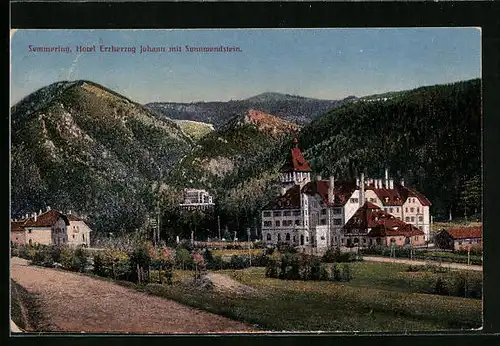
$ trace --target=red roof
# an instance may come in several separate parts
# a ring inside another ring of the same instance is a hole
[[[470,227],[452,228],[445,230],[453,239],[461,239],[478,238],[482,238],[482,226],[477,226],[479,227]]]
[[[66,215],[69,221],[82,221],[84,220],[80,218],[73,214],[69,214],[67,215]]]
[[[294,146],[291,150],[291,155],[286,163],[282,167],[280,171],[284,173],[287,172],[299,171],[300,172],[311,172],[312,170],[307,161],[303,156],[298,146],[298,141],[295,137],[293,141]]]
[[[34,217],[28,218],[23,225],[25,227],[52,227],[56,222],[59,218],[63,218],[66,224],[69,225],[69,221],[67,217],[63,214],[55,210],[50,210],[37,216],[36,222]]]
[[[365,202],[365,204],[357,210],[344,226],[343,229],[346,233],[350,233],[352,229],[357,231],[355,232],[368,233],[367,236],[389,236],[402,235],[406,236],[423,235],[424,232],[412,225],[406,223],[381,209],[373,203]]]
[[[384,186],[380,188],[377,188],[372,184],[365,186],[365,189],[374,191],[377,196],[382,202],[384,206],[400,206],[406,201],[408,197],[414,197],[418,199],[423,206],[430,206],[431,204],[429,200],[425,196],[419,192],[413,189],[397,184],[395,184],[393,189],[389,189]]]
[[[326,205],[331,206],[343,206],[349,199],[352,194],[356,189],[356,184],[354,180],[335,181],[334,186],[334,203],[329,203],[328,198],[329,180],[319,180],[321,181],[309,182],[302,188],[302,192],[310,195],[319,194],[322,199]]]
[[[293,187],[287,190],[285,194],[276,198],[265,206],[263,209],[265,210],[288,209],[300,209],[300,185],[294,185]]]
[[[11,230],[12,232],[19,231],[24,231],[23,225],[25,221],[26,220],[22,220],[20,221],[11,221]]]

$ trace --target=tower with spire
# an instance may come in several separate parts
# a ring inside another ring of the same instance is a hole
[[[312,170],[307,161],[304,157],[298,145],[298,141],[297,137],[294,137],[292,143],[292,147],[289,155],[285,164],[281,167],[280,171],[281,177],[281,187],[287,189],[296,185],[303,186],[310,181],[310,174]]]

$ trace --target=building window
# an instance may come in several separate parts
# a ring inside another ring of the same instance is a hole
[[[269,211],[264,211],[263,214],[264,217],[270,217],[271,216],[271,212]]]
[[[417,207],[417,213],[420,213],[420,209],[421,208]]]
[[[423,216],[419,216],[418,219],[420,222],[423,222]]]
[[[294,244],[296,241],[296,237],[294,234],[293,239]]]
[[[278,220],[275,221],[275,226],[278,227],[280,227],[280,221]]]
[[[354,238],[354,243],[357,244],[359,243],[359,238]]]
[[[353,203],[359,203],[359,199],[357,198],[350,198],[350,202]]]
[[[393,207],[389,208],[389,212],[392,213],[393,213],[393,208],[391,208]]]
[[[291,211],[288,210],[283,212],[283,216],[291,216]]]
[[[396,208],[396,212],[399,212],[399,208]]]
[[[405,207],[405,212],[408,213],[408,209],[409,208]]]
[[[405,217],[405,221],[408,222],[410,221],[410,217]]]
[[[293,216],[300,216],[300,210],[294,210],[293,212]]]
[[[290,241],[290,234],[288,233],[286,233],[286,241]]]
[[[415,221],[415,217],[413,215],[411,218],[411,222],[414,222]]]
[[[278,217],[281,216],[281,211],[274,211],[273,214],[274,217]]]
[[[272,234],[268,233],[266,239],[268,240],[266,241],[271,241],[271,235]]]
[[[73,233],[72,238],[75,239],[75,234],[74,235]]]
[[[282,234],[278,233],[278,242],[282,241],[281,240],[281,235]]]
[[[296,219],[295,221],[295,225],[298,225],[296,226],[300,225],[300,219]]]
[[[309,237],[306,237],[306,242],[310,241],[309,240]]]
[[[416,208],[411,207],[410,210],[411,213],[413,213],[415,209]]]
[[[326,215],[327,214],[327,210],[326,209],[322,209],[321,211],[321,215]]]
[[[366,238],[363,238],[363,243],[366,244]]]
[[[397,219],[400,220],[401,220],[401,217],[397,216]]]
[[[264,227],[271,227],[272,226],[272,222],[270,221],[264,221]]]
[[[376,199],[374,198],[370,198],[369,201],[373,203],[377,202],[376,201]]]
[[[28,233],[31,234],[32,232],[31,228],[29,231],[28,229]]]
[[[85,236],[86,235],[82,234],[83,241],[85,241]]]
[[[325,237],[323,236],[322,235],[320,239],[322,240],[325,240]]]
[[[395,243],[396,241],[396,239],[394,238],[390,238],[390,243]]]
[[[334,225],[338,226],[342,224],[342,220],[340,219],[334,219],[333,222]]]
[[[320,222],[321,225],[326,225],[327,224],[326,219],[321,219]]]
[[[341,209],[339,208],[334,208],[333,210],[333,214],[341,214]]]

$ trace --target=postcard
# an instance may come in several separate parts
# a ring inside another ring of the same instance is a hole
[[[21,29],[11,31],[10,138],[11,207],[10,315],[12,334],[49,333],[210,334],[320,332],[330,333],[375,332],[403,333],[481,330],[483,273],[481,139],[481,30],[473,27],[436,28],[410,28],[70,30]]]

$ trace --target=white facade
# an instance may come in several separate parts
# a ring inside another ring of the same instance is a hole
[[[88,247],[90,246],[90,236],[91,230],[84,221],[78,220],[78,221],[70,219],[70,223],[67,227],[67,237],[68,241],[67,242],[69,246],[77,247],[82,245]]]
[[[206,209],[214,206],[213,198],[206,190],[200,189],[185,189],[184,191],[183,202],[178,205],[183,209]]]
[[[327,205],[319,194],[309,195],[301,190],[304,184],[298,185],[300,189],[300,209],[286,210],[262,210],[262,226],[263,242],[272,245],[283,243],[296,246],[307,246],[321,248],[346,244],[341,231],[344,226],[365,202],[369,202],[404,222],[417,226],[425,233],[425,239],[429,240],[430,220],[429,206],[422,203],[418,197],[411,193],[401,205],[391,205],[387,197],[380,197],[374,189],[386,189],[384,180],[365,179],[363,188],[358,187],[348,196],[342,205]],[[387,185],[391,191],[395,191],[392,180]],[[288,183],[291,175],[283,175],[284,182]],[[364,243],[371,244],[370,239],[363,239]],[[358,185],[364,180],[358,180]]]

